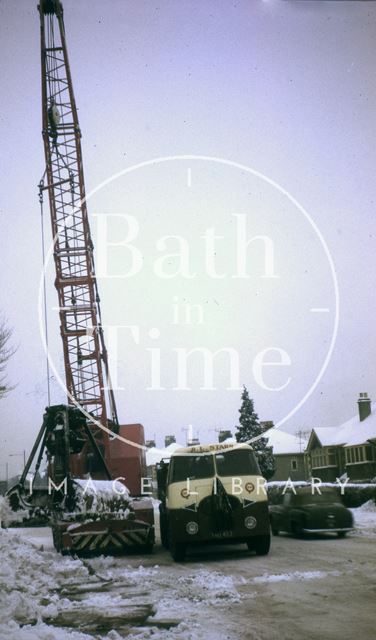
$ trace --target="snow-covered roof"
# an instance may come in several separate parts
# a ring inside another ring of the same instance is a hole
[[[337,427],[315,428],[314,431],[323,446],[338,445],[350,446],[361,445],[371,439],[376,439],[376,402],[371,404],[371,414],[363,421],[359,421],[359,415],[357,414],[341,425]]]
[[[340,432],[340,427],[315,427],[313,430],[319,439],[322,446],[328,446],[336,444],[337,445],[344,444],[344,441],[342,439],[342,435]]]
[[[364,420],[361,423],[357,415],[344,424],[342,428],[346,428],[347,432],[346,445],[351,446],[363,443],[371,439],[376,439],[376,403],[373,403],[371,414]]]
[[[172,453],[177,449],[181,448],[184,446],[173,442],[165,448],[152,447],[146,450],[146,466],[153,466],[165,458],[170,458]]]
[[[299,438],[299,437],[284,431],[278,428],[273,427],[264,433],[264,437],[268,438],[268,445],[273,447],[273,454],[290,454],[302,453],[306,447],[308,441],[304,438]]]

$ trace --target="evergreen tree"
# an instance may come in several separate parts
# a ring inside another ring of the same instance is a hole
[[[242,403],[239,412],[239,425],[235,434],[237,442],[246,442],[258,438],[256,441],[250,443],[257,455],[258,461],[262,475],[268,480],[272,477],[275,471],[275,461],[272,448],[268,446],[268,442],[267,438],[259,437],[263,433],[263,429],[259,421],[257,413],[254,410],[254,405],[253,401],[249,396],[249,392],[244,385],[241,397]]]

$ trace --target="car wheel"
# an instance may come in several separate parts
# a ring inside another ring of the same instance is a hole
[[[274,537],[279,535],[279,530],[274,520],[275,519],[271,519],[270,524],[271,522],[271,531]]]
[[[293,522],[291,526],[291,528],[292,532],[295,537],[302,537],[303,534],[302,527],[301,523],[297,522]]]
[[[339,538],[343,538],[345,537],[347,532],[345,531],[339,531],[338,533],[337,531],[337,535]]]

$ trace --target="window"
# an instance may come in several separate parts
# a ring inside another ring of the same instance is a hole
[[[285,506],[289,506],[291,504],[292,496],[291,492],[287,492],[283,497],[283,503]]]
[[[186,481],[188,478],[192,480],[197,479],[212,478],[214,475],[214,462],[213,457],[210,453],[209,455],[202,455],[198,456],[190,455],[176,455],[171,459],[170,468],[170,482],[179,482]]]
[[[312,493],[312,488],[304,488],[297,491],[297,495],[293,495],[291,500],[294,506],[298,506],[315,504],[334,503],[340,503],[341,501],[336,491],[332,489],[323,487],[321,490],[321,494],[317,493]]]
[[[312,463],[312,468],[318,468],[327,466],[326,454],[324,449],[323,448],[319,448],[312,451],[311,457]]]
[[[298,463],[296,459],[292,459],[291,462],[291,469],[292,471],[296,471],[298,467]]]
[[[259,475],[260,471],[253,451],[246,449],[234,449],[236,450],[220,453],[215,455],[217,471],[218,475],[226,477],[246,475]]]
[[[374,460],[373,459],[373,449],[371,445],[366,445],[365,448],[365,460],[370,461]]]
[[[345,455],[347,465],[348,464],[362,463],[368,461],[372,461],[372,454],[371,447],[367,446],[360,446],[350,447],[346,448]]]
[[[325,447],[323,448],[319,448],[312,451],[311,454],[312,468],[319,468],[323,467],[332,466],[333,467],[337,465],[336,447]]]

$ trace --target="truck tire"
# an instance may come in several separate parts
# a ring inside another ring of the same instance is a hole
[[[52,525],[52,535],[54,547],[57,552],[61,552],[61,538],[59,529],[56,526]]]
[[[154,533],[154,528],[152,528],[149,532],[145,545],[143,546],[143,550],[145,554],[152,554],[153,552],[155,540]]]
[[[247,542],[248,549],[255,551],[257,555],[263,556],[268,554],[270,549],[270,534],[266,535],[259,535],[249,539]]]
[[[51,530],[52,528],[52,534],[54,547],[56,551],[62,555],[67,555],[71,554],[69,550],[64,548],[63,546],[62,533],[61,528],[56,525],[52,525]]]
[[[172,544],[170,542],[170,552],[172,557],[175,562],[182,562],[185,560],[186,550],[186,546],[183,544],[176,544],[178,543]]]
[[[167,549],[169,548],[168,531],[167,516],[164,508],[160,504],[159,508],[160,518],[160,531],[161,543],[164,548]]]

